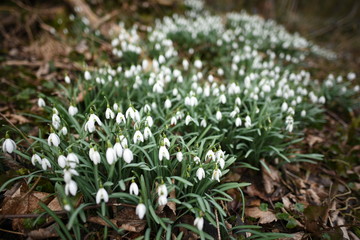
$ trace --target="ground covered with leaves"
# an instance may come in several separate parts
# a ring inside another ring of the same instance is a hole
[[[14,0],[1,5],[2,22],[0,26],[1,38],[1,142],[2,152],[0,166],[0,239],[200,239],[359,239],[360,136],[358,56],[354,48],[353,54],[319,45],[272,20],[243,11],[222,12],[199,0],[174,1],[170,0],[102,2],[98,1],[69,0],[48,5],[42,2],[26,2]],[[338,25],[351,32],[347,24],[358,9],[356,3],[348,18],[340,20]],[[267,14],[275,9],[272,5],[264,4]]]

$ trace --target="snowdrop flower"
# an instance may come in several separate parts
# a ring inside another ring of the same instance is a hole
[[[219,98],[219,102],[223,104],[225,104],[227,100],[226,101],[226,96],[223,94],[221,94]]]
[[[222,174],[220,170],[218,169],[217,164],[212,174],[211,180],[218,180],[216,181],[220,182],[220,178]]]
[[[293,127],[294,121],[293,117],[289,115],[289,116],[286,117],[286,122],[285,120],[286,124],[286,130],[290,132],[294,131],[293,130]]]
[[[68,109],[68,113],[72,116],[76,115],[78,112],[78,108],[76,106],[70,105]]]
[[[166,146],[162,145],[161,145],[159,149],[159,154],[158,156],[160,161],[164,160],[162,159],[164,158],[168,160],[170,159],[170,155],[168,150],[167,150]]]
[[[252,124],[250,116],[246,116],[245,121],[245,126],[246,128],[250,128]]]
[[[306,112],[307,111],[303,110],[301,112],[301,117],[305,117],[306,116]]]
[[[66,182],[65,189],[65,194],[68,196],[70,194],[74,196],[75,196],[77,191],[78,187],[76,182],[72,180],[70,180],[67,184]]]
[[[145,215],[146,211],[146,207],[143,203],[139,203],[136,208],[136,215],[140,218],[138,219],[143,219]]]
[[[79,164],[79,160],[77,156],[77,155],[72,152],[70,152],[67,156],[67,162],[70,166],[71,168],[75,168],[77,163],[78,164]]]
[[[201,231],[202,231],[204,223],[204,218],[202,217],[196,217],[194,222],[194,226],[195,226]]]
[[[114,103],[113,106],[114,111],[118,111],[119,109],[119,107],[117,103]]]
[[[7,153],[11,154],[15,149],[16,151],[16,146],[15,142],[11,139],[9,137],[8,133],[6,133],[6,138],[4,142],[3,141],[2,150],[5,152],[3,153]]]
[[[92,112],[88,120],[85,125],[85,130],[89,132],[90,133],[94,132],[96,128],[95,127],[95,123],[96,123],[100,126],[102,126],[102,123],[98,116],[93,113]]]
[[[93,148],[90,148],[89,152],[89,156],[90,160],[92,160],[94,164],[95,165],[99,164],[101,161],[101,157],[99,152],[98,152],[96,147],[91,147]]]
[[[201,160],[199,160],[201,159],[197,156],[194,157],[194,162],[197,164],[199,164]]]
[[[48,159],[47,158],[43,158],[41,161],[41,165],[43,170],[47,170],[47,168],[51,168],[51,165]]]
[[[189,125],[190,122],[193,121],[192,117],[189,115],[187,115],[185,119],[185,125]]]
[[[123,152],[123,158],[126,163],[131,163],[131,162],[133,159],[133,155],[132,151],[128,148],[125,148]]]
[[[165,184],[163,183],[159,185],[157,189],[157,192],[159,196],[163,196],[161,195],[167,196],[168,194],[168,192]]]
[[[189,66],[189,62],[185,59],[183,59],[182,64],[185,71],[187,71]]]
[[[356,74],[353,72],[349,72],[347,75],[348,80],[352,81],[353,80],[356,78]]]
[[[177,119],[174,115],[171,119],[171,125],[176,125],[177,123]]]
[[[71,82],[71,80],[69,76],[67,74],[64,79],[64,81],[68,84],[72,83]]]
[[[89,71],[85,71],[84,76],[85,80],[90,80],[91,79],[91,75]]]
[[[205,179],[205,172],[203,168],[201,167],[197,169],[196,174],[196,175],[200,182],[204,177]]]
[[[239,106],[241,106],[241,100],[238,96],[235,100],[235,104]]]
[[[152,133],[149,127],[147,127],[149,126],[145,127],[144,132],[144,139],[147,140],[152,136]]]
[[[166,145],[169,149],[170,147],[170,142],[168,138],[166,137],[165,136],[163,140],[165,147]]]
[[[151,106],[150,108],[149,104],[145,104],[144,108],[144,112],[147,113],[151,111]]]
[[[206,154],[205,158],[206,160],[210,160],[215,161],[216,160],[215,153],[214,154],[213,150],[210,149]]]
[[[281,108],[281,110],[282,112],[286,112],[288,108],[288,104],[285,102],[283,102]]]
[[[37,105],[38,103],[38,107],[42,108],[46,106],[46,104],[43,98],[40,97],[38,100]]]
[[[119,138],[121,144],[124,148],[128,146],[128,142],[126,137],[124,135],[120,135]]]
[[[61,129],[61,133],[64,135],[67,135],[68,131],[66,127],[65,126]]]
[[[161,196],[160,195],[158,199],[158,203],[161,207],[162,206],[167,204],[167,196],[163,195],[162,195]]]
[[[166,100],[164,104],[164,107],[167,109],[171,108],[172,105],[171,100],[167,99]]]
[[[137,130],[134,135],[133,138],[134,145],[135,144],[137,144],[137,142],[144,142],[144,138],[142,133],[138,130]]]
[[[71,180],[73,175],[78,176],[79,176],[78,172],[74,169],[70,168],[65,168],[67,169],[64,169],[63,173],[64,177],[63,175],[64,179],[65,183],[71,182],[69,181]]]
[[[221,150],[223,149],[220,148],[216,151],[215,156],[216,154],[216,159],[219,160],[221,158],[225,158],[225,152]]]
[[[242,125],[242,121],[240,117],[237,117],[235,120],[235,126],[238,127]]]
[[[123,122],[125,123],[126,121],[125,117],[119,110],[116,116],[116,123],[119,124]]]
[[[207,123],[206,119],[202,119],[201,123],[200,121],[200,127],[201,125],[204,129],[205,128],[207,127]]]
[[[111,165],[117,161],[117,154],[116,152],[110,143],[108,141],[108,147],[106,153],[106,159],[109,165]]]
[[[109,200],[109,196],[106,190],[102,187],[100,187],[96,195],[96,203],[99,204],[100,204],[101,200],[105,200],[104,201],[106,204]]]
[[[32,163],[35,167],[36,163],[36,162],[40,164],[41,164],[41,159],[39,155],[35,153],[35,154],[32,155],[31,160]]]
[[[107,108],[105,112],[105,115],[106,119],[114,119],[115,118],[115,114],[114,113],[108,105]]]
[[[178,151],[176,155],[176,158],[180,163],[183,159],[183,153],[180,151]]]
[[[221,169],[223,169],[225,165],[225,161],[224,158],[219,158],[217,161],[217,162],[219,165]]]
[[[217,74],[220,76],[224,75],[224,70],[221,68],[220,67],[217,71]]]
[[[58,129],[60,127],[61,121],[59,116],[57,115],[59,114],[54,113],[52,116],[52,126],[56,129]]]
[[[194,65],[197,69],[201,69],[202,68],[202,64],[201,60],[197,60],[199,59],[195,60]]]
[[[58,164],[61,168],[65,168],[67,164],[67,159],[64,155],[60,154],[62,155],[59,155],[58,159],[57,162],[58,160]],[[41,161],[42,160],[38,161],[40,163]],[[34,162],[33,165],[35,165]]]
[[[52,134],[51,132],[48,138],[48,144],[49,146],[54,145],[52,146],[58,147],[60,143],[60,139],[56,133],[52,132]]]
[[[145,120],[145,124],[146,124],[150,127],[152,127],[154,122],[152,117],[149,115],[148,115]]]
[[[216,113],[216,118],[219,122],[222,118],[222,113],[218,110]]]
[[[133,181],[130,186],[129,191],[130,194],[133,195],[138,195],[139,193],[138,185]]]

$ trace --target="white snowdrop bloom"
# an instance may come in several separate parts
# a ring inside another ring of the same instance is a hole
[[[177,88],[174,88],[172,92],[173,96],[177,96],[179,93]]]
[[[74,196],[75,196],[78,188],[77,184],[74,180],[70,180],[67,184],[66,182],[65,189],[65,194],[68,196],[70,194]]]
[[[151,111],[151,108],[149,104],[144,104],[146,105],[142,108],[144,108],[144,112],[147,113]]]
[[[189,115],[187,115],[185,119],[185,125],[187,125],[192,121],[193,121],[192,117]]]
[[[120,135],[119,138],[121,144],[123,148],[126,148],[128,146],[128,142],[126,137],[124,135]]]
[[[117,161],[117,156],[116,152],[112,146],[110,145],[109,144],[106,152],[106,159],[109,165],[111,165]]]
[[[56,133],[50,133],[50,134],[47,141],[48,141],[48,145],[50,146],[52,145],[56,147],[58,147],[60,143],[60,139]]]
[[[292,119],[294,118],[290,115],[286,117],[286,122],[285,120],[286,126],[286,130],[290,132],[294,131],[293,130],[294,119]]]
[[[172,105],[171,100],[167,99],[166,100],[164,104],[164,107],[167,109],[171,108]]]
[[[69,76],[67,74],[64,79],[65,83],[70,84],[71,82],[71,80]]]
[[[194,221],[194,226],[195,226],[201,231],[202,231],[204,224],[204,218],[202,217],[196,217]]]
[[[186,96],[184,100],[184,104],[187,106],[191,106],[191,100],[189,96]]]
[[[123,158],[126,163],[131,163],[133,159],[133,153],[129,148],[125,148],[123,152]]]
[[[159,152],[158,156],[160,161],[164,160],[162,159],[164,158],[168,160],[170,159],[170,155],[168,150],[167,150],[166,146],[162,145],[161,147],[160,145]]]
[[[347,79],[351,81],[355,79],[356,78],[356,74],[353,72],[349,72],[347,75]]]
[[[92,160],[94,164],[95,165],[99,164],[101,162],[101,158],[100,154],[97,150],[96,148],[90,148],[89,153],[90,160]]]
[[[132,119],[136,122],[140,122],[141,120],[140,114],[139,111],[135,110],[134,115],[134,119]]]
[[[220,182],[220,178],[222,174],[221,171],[216,167],[218,166],[216,166],[212,174],[211,180],[215,180],[219,182]]]
[[[189,62],[185,59],[183,59],[182,64],[185,71],[187,71],[189,66]]]
[[[85,71],[84,76],[85,80],[90,80],[91,79],[91,75],[89,71]]]
[[[176,125],[177,123],[177,119],[174,115],[171,119],[171,125]]]
[[[135,109],[131,106],[126,110],[125,114],[126,118],[130,118],[129,117],[132,119],[136,118],[135,117]]]
[[[301,117],[305,117],[306,116],[306,112],[307,111],[303,110],[301,112]]]
[[[201,69],[202,67],[202,61],[198,59],[196,61],[195,59],[194,65],[197,69]]]
[[[47,158],[43,158],[41,161],[41,165],[43,170],[48,170],[46,169],[51,168],[51,165],[48,159]]]
[[[164,195],[165,196],[169,195],[168,194],[168,191],[166,185],[164,184],[160,184],[157,189],[157,194],[160,196]]]
[[[8,135],[6,133],[6,138],[4,142],[3,141],[2,149],[4,153],[8,153],[11,154],[15,149],[16,151],[16,146],[15,142],[11,139],[10,139]]]
[[[67,163],[69,164],[71,168],[75,168],[77,163],[78,164],[79,164],[79,160],[76,154],[72,152],[71,152],[67,155],[66,160],[67,158]]]
[[[105,112],[105,115],[106,119],[114,119],[115,118],[115,114],[114,113],[109,106],[108,106]]]
[[[237,117],[235,120],[235,126],[238,127],[242,125],[242,121],[240,117]]]
[[[136,208],[136,215],[140,218],[138,219],[143,219],[145,215],[146,211],[146,207],[143,203],[139,203]]]
[[[246,116],[245,121],[245,126],[246,128],[250,128],[252,125],[251,119],[250,116]]]
[[[214,80],[214,79],[213,75],[210,74],[208,77],[208,80],[211,84]]]
[[[210,149],[206,154],[205,158],[206,160],[210,160],[215,161],[216,160],[215,153],[214,154],[213,150]]]
[[[180,151],[179,150],[176,154],[176,158],[180,163],[183,159],[183,153]]]
[[[139,190],[138,185],[134,182],[132,182],[129,189],[129,193],[132,195],[137,195],[139,194]]]
[[[106,190],[102,187],[100,187],[96,195],[96,203],[99,204],[100,204],[101,200],[105,200],[104,201],[106,204],[109,200],[109,196]]]
[[[166,145],[169,149],[170,145],[170,142],[168,138],[166,137],[165,136],[163,140],[165,147]]]
[[[353,90],[356,92],[359,92],[360,88],[360,86],[358,85],[356,85]]]
[[[65,204],[64,206],[64,210],[66,210],[68,212],[72,211],[71,210],[71,206],[69,204]]]
[[[326,100],[324,96],[321,96],[318,100],[319,103],[324,104],[325,104]]]
[[[152,117],[149,115],[148,115],[145,120],[145,124],[149,126],[150,127],[152,127],[154,122]]]
[[[204,177],[205,179],[205,172],[203,168],[201,167],[197,169],[196,174],[196,175],[200,182]]]
[[[61,129],[61,133],[64,135],[67,135],[68,131],[66,127],[65,126]]]
[[[235,104],[239,106],[241,106],[241,102],[242,103],[240,98],[238,96],[235,100]]]
[[[144,132],[144,139],[147,140],[152,136],[152,133],[149,127],[145,127]]]
[[[240,111],[238,107],[234,107],[236,108],[230,113],[230,118],[234,118],[239,112]]]
[[[35,153],[35,154],[32,155],[31,160],[32,163],[35,167],[36,163],[36,162],[40,164],[41,164],[41,159],[39,155]]]
[[[216,159],[219,160],[221,158],[225,158],[225,152],[220,149],[218,149],[215,154],[216,155]]]
[[[52,124],[55,129],[59,129],[61,123],[60,116],[59,118],[58,114],[53,114],[52,117]]]
[[[282,112],[286,112],[288,108],[288,104],[285,102],[283,102],[281,106],[281,110]]]
[[[225,161],[224,158],[219,158],[217,161],[217,162],[219,165],[221,169],[223,169],[225,165]]]
[[[201,161],[199,157],[197,156],[195,156],[194,159],[193,159],[196,164],[199,164]]]
[[[227,100],[226,101],[226,96],[223,94],[221,94],[219,98],[219,102],[223,104],[225,104]]]
[[[287,113],[293,115],[295,114],[295,110],[291,107],[289,107]]]
[[[201,123],[200,121],[200,127],[201,125],[204,129],[205,128],[207,127],[207,123],[206,119],[202,119]]]
[[[123,153],[123,148],[121,144],[119,139],[118,138],[113,148],[115,151],[117,157],[120,158],[122,157]]]
[[[58,160],[57,159],[58,164],[61,168],[65,168],[67,164],[67,158],[63,155],[59,155]],[[38,160],[39,164],[41,162],[41,158],[39,162]],[[33,165],[35,165],[34,162]]]
[[[116,116],[116,123],[119,124],[123,122],[124,123],[126,123],[126,120],[124,115],[119,111],[118,112]]]
[[[222,118],[222,113],[218,110],[216,113],[216,118],[219,122]]]
[[[68,109],[68,113],[72,116],[76,115],[78,112],[78,108],[76,106],[70,105]]]
[[[133,137],[133,141],[135,145],[136,144],[139,142],[144,142],[144,138],[142,133],[140,132],[142,131],[137,130],[134,135]]]
[[[65,183],[69,183],[71,180],[73,175],[74,176],[79,176],[78,172],[74,169],[70,168],[65,168],[63,171],[63,176]]]
[[[42,108],[46,106],[46,104],[43,98],[40,97],[38,100],[37,105],[38,103],[38,107]]]
[[[159,195],[158,202],[159,206],[163,206],[167,204],[168,200],[167,202],[167,196],[163,195],[161,195],[160,197]]]
[[[217,73],[219,76],[223,76],[224,74],[224,70],[221,68],[220,67],[217,71]]]

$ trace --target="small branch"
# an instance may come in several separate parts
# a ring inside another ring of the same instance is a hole
[[[216,225],[218,237],[218,240],[221,240],[220,228],[219,224],[218,213],[217,209],[215,209],[216,224]]]

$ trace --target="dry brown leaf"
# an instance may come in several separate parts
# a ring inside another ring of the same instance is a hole
[[[288,238],[282,238],[278,240],[302,240],[305,234],[304,232],[299,232],[295,233],[292,233],[292,237]]]
[[[110,227],[110,225],[101,218],[99,217],[89,217],[87,220],[87,222],[90,222],[104,226],[106,226]],[[109,219],[114,225],[118,225],[115,223],[118,222],[114,219]]]
[[[251,208],[246,208],[245,210],[245,214],[248,216],[255,218],[259,218],[259,224],[263,224],[270,223],[274,221],[277,221],[276,215],[271,211],[261,211],[258,207],[255,207]]]
[[[320,137],[313,135],[309,135],[306,137],[306,141],[309,145],[311,148],[314,144],[318,143],[320,143],[324,142],[324,139]]]
[[[63,209],[60,204],[57,197],[56,197],[46,206],[53,211],[59,211],[63,210]]]
[[[272,172],[267,171],[262,164],[262,172],[264,188],[266,193],[269,194],[273,193],[275,189],[275,186],[278,186],[280,181],[280,172],[276,169],[273,166],[269,165],[268,166],[271,171]]]
[[[46,239],[51,238],[58,237],[58,235],[55,228],[56,226],[56,224],[53,224],[46,228],[42,228],[35,230],[30,231],[27,235],[30,239]]]

